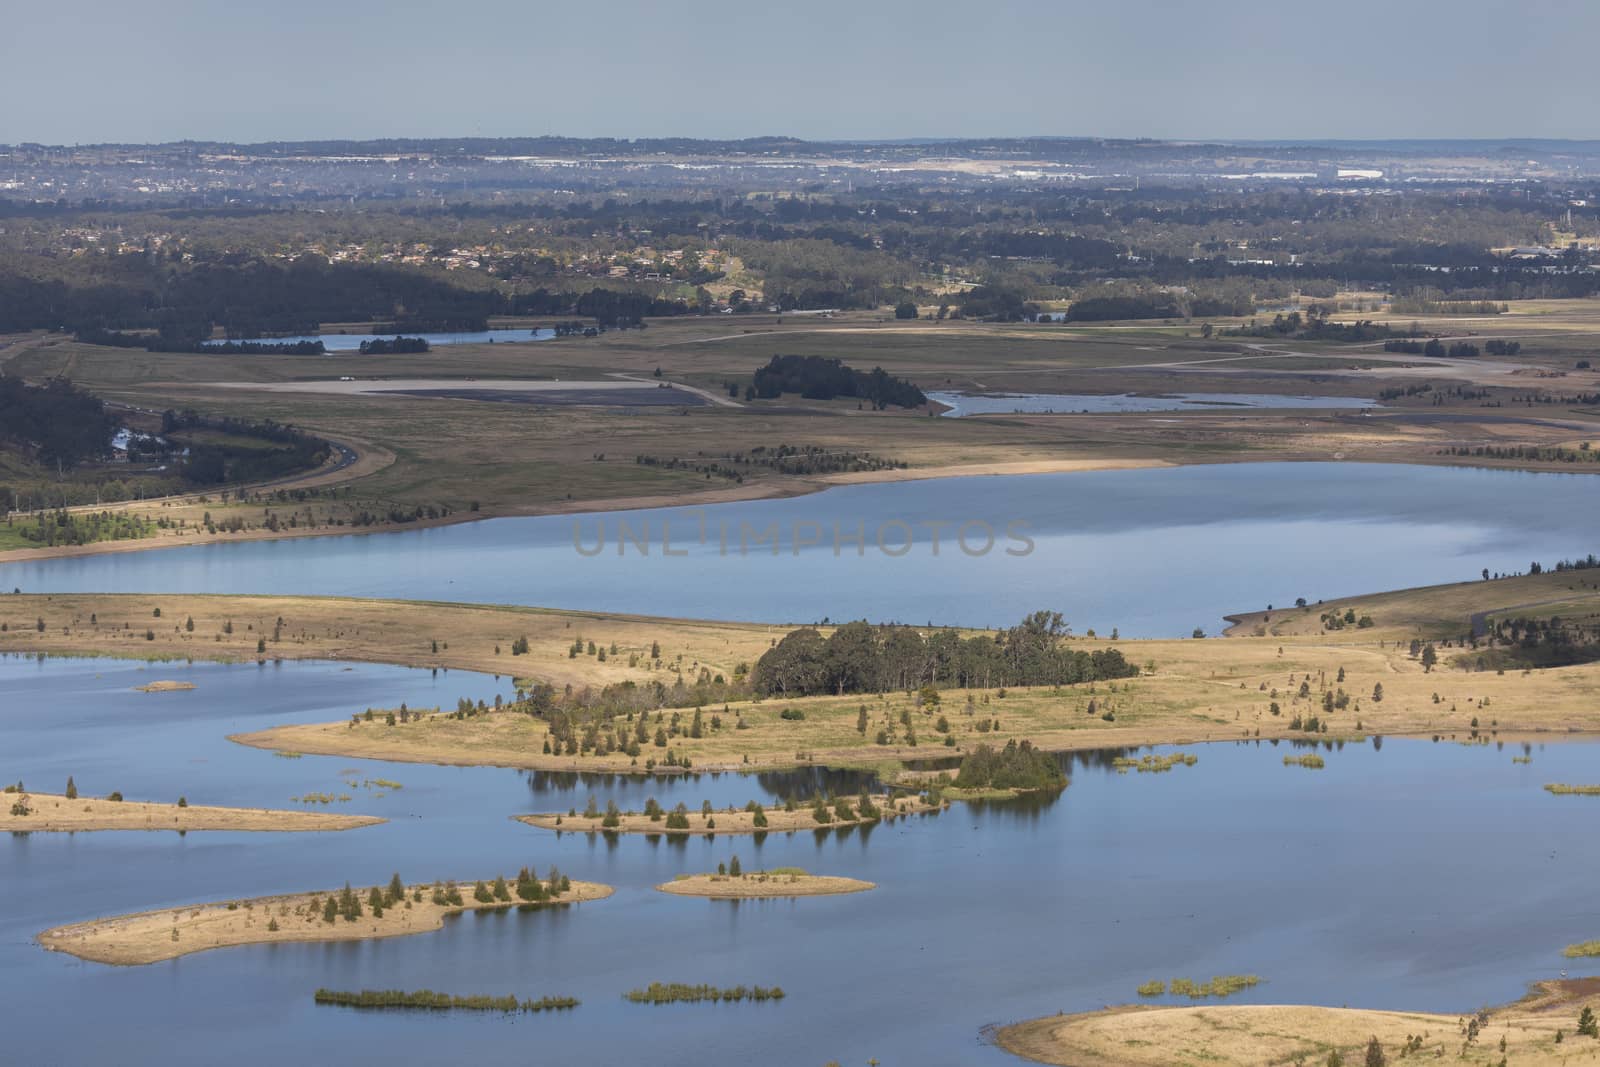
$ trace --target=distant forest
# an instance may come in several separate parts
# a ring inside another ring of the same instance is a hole
[[[784,696],[883,692],[913,689],[927,684],[980,688],[1004,686],[1059,685],[1136,676],[1140,671],[1115,648],[1089,651],[1066,647],[1067,630],[1060,614],[1040,610],[1013,627],[989,636],[964,637],[955,630],[941,629],[926,633],[908,626],[848,622],[825,638],[814,628],[802,628],[791,632],[759,658],[752,677],[757,691],[764,695]]]
[[[852,369],[839,360],[819,356],[777,355],[766,365],[755,372],[750,392],[752,398],[774,399],[786,394],[798,394],[805,399],[828,400],[842,397],[863,399],[880,411],[888,406],[917,407],[927,403],[927,398],[920,389],[910,382],[889,375],[877,366],[870,373]]]
[[[45,465],[68,467],[107,456],[119,421],[107,413],[101,400],[62,379],[54,379],[44,386],[30,386],[18,378],[0,376],[0,441],[18,447],[25,455]]]

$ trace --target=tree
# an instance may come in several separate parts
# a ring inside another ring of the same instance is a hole
[[[732,877],[742,877],[742,868],[738,857],[736,854],[732,856],[728,866],[728,874]]]
[[[916,304],[910,301],[906,301],[899,304],[895,307],[895,318],[901,320],[910,320],[918,318],[918,309]]]
[[[78,798],[78,792],[73,778],[69,774],[65,789],[65,795],[66,799],[73,800]]]
[[[1436,664],[1438,660],[1437,652],[1433,644],[1429,643],[1422,649],[1420,660],[1424,668],[1425,672],[1430,672]]]
[[[1383,698],[1383,687],[1380,681],[1379,683],[1375,683],[1372,695],[1372,700],[1375,702],[1381,702]]]
[[[1600,1038],[1600,1028],[1597,1028],[1597,1020],[1592,1007],[1585,1006],[1580,1014],[1578,1022],[1578,1034],[1595,1038]]]
[[[859,708],[856,726],[858,733],[865,735],[868,728],[868,714],[866,705],[862,704]]]
[[[1386,1067],[1387,1059],[1379,1039],[1373,1034],[1366,1049],[1365,1060],[1366,1067]]]

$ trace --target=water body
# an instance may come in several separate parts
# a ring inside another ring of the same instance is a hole
[[[1111,394],[994,394],[972,395],[949,392],[928,392],[929,398],[950,407],[942,417],[961,417],[986,414],[1041,413],[1132,413],[1222,409],[1231,407],[1285,409],[1329,409],[1374,408],[1381,406],[1372,400],[1358,397],[1233,393],[1168,393],[1157,395]]]
[[[398,336],[421,337],[434,347],[460,344],[517,343],[547,340],[556,336],[553,329],[495,329],[484,331],[468,331],[421,333],[402,331]],[[328,333],[282,337],[247,338],[246,342],[279,344],[321,341],[328,352],[341,352],[358,351],[362,342],[396,337],[396,333],[391,332],[386,334]]]
[[[986,626],[1009,625],[1033,609],[1061,610],[1077,629],[1134,636],[1187,636],[1197,626],[1214,633],[1226,612],[1477,577],[1481,569],[1507,573],[1593,551],[1600,522],[1600,481],[1584,475],[1345,463],[1256,463],[1046,475],[982,477],[846,486],[807,496],[682,509],[503,519],[404,532],[233,543],[0,564],[0,588],[39,592],[182,592],[343,595],[502,603],[781,623],[858,618]]]
[[[1530,766],[1510,763],[1522,749],[1399,740],[1329,749],[1321,772],[1281,766],[1287,744],[1192,746],[1200,762],[1162,775],[1115,774],[1102,753],[1067,760],[1073,784],[1049,802],[973,805],[860,831],[667,841],[551,834],[510,822],[508,814],[600,803],[735,804],[809,794],[816,775],[709,776],[651,782],[315,757],[285,759],[225,742],[223,734],[276,722],[335,718],[377,703],[426,706],[505,691],[505,679],[342,664],[196,665],[0,658],[5,777],[58,790],[71,773],[85,792],[281,806],[305,790],[341,791],[344,778],[383,777],[404,784],[383,796],[359,786],[337,810],[387,816],[385,825],[337,834],[36,834],[0,840],[7,906],[0,910],[0,994],[7,1006],[7,1062],[216,1064],[219,1053],[242,1065],[338,1060],[358,1064],[506,1060],[683,1065],[717,1062],[813,1067],[820,1063],[1016,1064],[977,1039],[983,1024],[1127,1001],[1146,979],[1256,972],[1268,980],[1230,1003],[1298,1002],[1456,1012],[1516,998],[1527,980],[1600,970],[1594,961],[1564,961],[1561,946],[1596,934],[1594,801],[1545,794],[1544,781],[1588,781],[1600,746],[1582,742],[1534,747]],[[617,886],[613,899],[566,910],[463,916],[436,933],[364,943],[229,948],[144,967],[114,968],[43,951],[29,939],[49,926],[101,915],[251,895],[383,883],[395,869],[411,879],[474,876],[554,863],[572,876]],[[667,896],[650,888],[680,873],[711,870],[737,853],[746,869],[787,865],[871,880],[881,888],[855,896],[738,904]],[[312,1005],[317,986],[580,997],[572,1013],[520,1017],[355,1012]],[[761,1005],[630,1005],[620,994],[652,980],[783,985],[787,1000]],[[195,681],[191,692],[139,694],[130,687],[156,677]],[[65,1025],[67,1007],[92,1014],[93,1025]]]

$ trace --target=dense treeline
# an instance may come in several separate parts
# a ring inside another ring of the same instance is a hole
[[[879,366],[866,373],[849,367],[840,360],[818,356],[775,355],[768,364],[755,372],[752,388],[753,396],[767,399],[797,393],[806,399],[828,400],[843,397],[861,398],[880,410],[889,406],[916,407],[928,402],[922,391],[912,383],[889,375]]]
[[[1065,778],[1056,760],[1049,755],[1034,748],[1030,741],[1013,739],[998,751],[985,744],[980,744],[964,758],[954,783],[960,789],[1004,789],[1033,790],[1059,787],[1065,784]]]
[[[765,1001],[783,999],[785,994],[781,987],[741,986],[721,988],[705,984],[696,985],[653,982],[647,988],[630,990],[624,997],[631,1002],[657,1004],[710,1001],[717,1002]]]
[[[427,353],[430,349],[430,344],[425,338],[396,336],[392,339],[377,338],[362,341],[359,347],[360,353],[374,355]],[[320,348],[322,342],[316,342]]]
[[[178,337],[160,334],[135,334],[96,328],[78,330],[75,335],[76,339],[87,344],[124,348],[139,348],[153,352],[264,355],[280,354],[293,355],[324,355],[326,350],[323,342],[310,340],[277,342],[239,341],[213,341],[204,336]]]
[[[330,457],[331,445],[320,438],[272,420],[254,422],[232,417],[204,417],[192,411],[168,411],[162,416],[162,432],[176,443],[187,444],[188,452],[181,464],[182,477],[196,485],[210,485],[267,480],[321,466]]]
[[[767,695],[839,694],[913,689],[927,684],[985,688],[1000,686],[1058,685],[1135,676],[1140,672],[1117,649],[1079,650],[1065,646],[1067,629],[1059,613],[1040,611],[1018,625],[990,636],[965,637],[953,630],[922,631],[906,626],[847,622],[826,639],[814,628],[795,629],[759,658],[752,675],[757,692]]]
[[[108,454],[119,420],[106,413],[103,402],[64,379],[54,379],[42,386],[29,385],[19,378],[0,376],[0,441],[17,447],[28,457],[45,464],[70,467],[86,461],[99,459]]]

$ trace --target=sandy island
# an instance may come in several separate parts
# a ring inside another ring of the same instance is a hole
[[[320,813],[286,810],[201,806],[83,797],[69,799],[63,795],[29,792],[7,793],[0,797],[0,831],[25,832],[31,831],[62,832],[127,830],[226,831],[338,831],[382,823],[387,820],[373,816]],[[17,814],[13,809],[24,800],[28,814]]]
[[[891,797],[881,793],[870,798],[882,816],[861,818],[854,799],[849,801],[853,818],[843,818],[829,805],[830,822],[818,822],[811,807],[803,807],[791,812],[780,808],[763,810],[768,825],[756,826],[756,813],[742,809],[722,809],[707,815],[698,810],[687,813],[687,827],[667,827],[667,816],[672,813],[664,809],[658,820],[639,812],[619,813],[617,825],[608,828],[603,825],[604,815],[544,813],[515,816],[516,821],[544,829],[573,832],[685,835],[745,834],[842,828],[940,810],[942,806],[918,796]]]
[[[1575,980],[1540,982],[1524,1000],[1478,1014],[1449,1015],[1306,1006],[1254,1005],[1175,1007],[1122,1006],[1089,1013],[1052,1016],[1005,1026],[994,1034],[998,1046],[1024,1058],[1065,1067],[1154,1067],[1202,1061],[1221,1067],[1270,1064],[1325,1064],[1337,1048],[1346,1064],[1364,1063],[1368,1043],[1376,1036],[1391,1065],[1404,1055],[1432,1063],[1441,1057],[1455,1063],[1490,1065],[1505,1061],[1524,1067],[1600,1065],[1600,1040],[1575,1034],[1582,1007],[1600,1008],[1600,977]],[[1468,1042],[1468,1027],[1477,1020],[1476,1035]]]
[[[409,935],[439,930],[447,917],[467,911],[556,906],[603,899],[614,892],[610,886],[572,880],[570,888],[554,901],[538,904],[479,902],[473,899],[473,882],[455,883],[462,903],[437,903],[433,893],[443,884],[406,886],[407,902],[392,905],[376,918],[366,906],[368,889],[357,890],[364,912],[353,922],[340,917],[328,923],[321,912],[326,899],[338,892],[306,893],[155,910],[56,927],[38,935],[42,947],[97,962],[121,965],[142,965],[218,948],[263,943],[349,941]]]
[[[877,888],[875,883],[845,877],[811,875],[795,867],[767,872],[751,872],[736,876],[721,874],[682,875],[672,881],[656,886],[658,891],[676,895],[723,899],[779,898],[857,893]]]
[[[197,688],[194,683],[181,681],[167,680],[160,680],[134,687],[138,692],[152,693],[182,691],[193,690]]]

